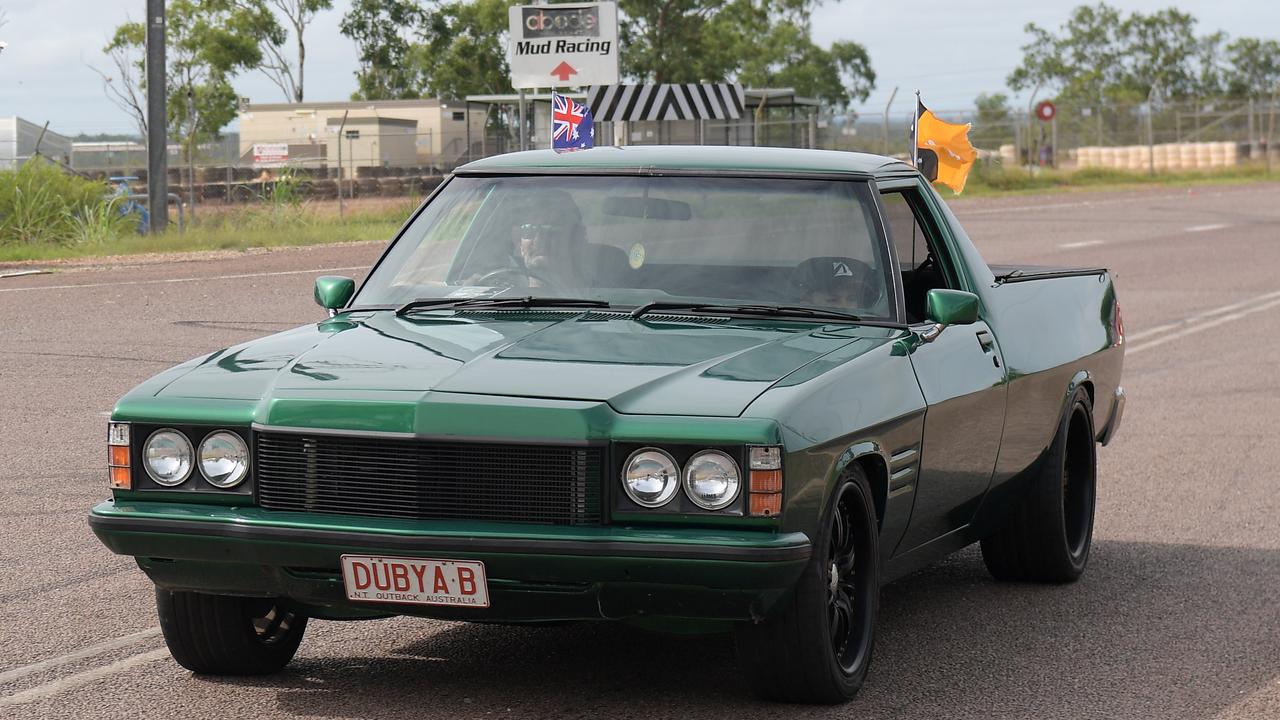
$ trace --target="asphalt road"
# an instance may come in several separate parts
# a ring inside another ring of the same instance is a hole
[[[110,555],[85,526],[86,509],[106,496],[104,424],[114,400],[138,381],[189,357],[322,317],[310,300],[312,277],[328,271],[359,275],[381,249],[367,245],[255,253],[0,280],[0,717],[351,717],[448,717],[1269,718],[1280,715],[1280,278],[1280,184],[962,201],[953,207],[991,263],[1106,265],[1115,272],[1129,337],[1124,382],[1131,399],[1120,435],[1100,456],[1100,492],[1094,553],[1084,579],[1070,586],[1003,585],[990,580],[974,548],[884,588],[879,639],[868,683],[855,703],[837,708],[777,706],[752,701],[726,638],[663,637],[599,623],[533,630],[404,619],[312,625],[294,664],[274,678],[224,680],[192,676],[168,657],[157,629],[150,584],[130,559]]]

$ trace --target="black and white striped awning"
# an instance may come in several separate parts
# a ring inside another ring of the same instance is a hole
[[[739,83],[708,83],[704,84],[656,84],[591,86],[588,93],[588,103],[594,121],[625,121],[737,119],[741,116],[744,104],[744,90]]]

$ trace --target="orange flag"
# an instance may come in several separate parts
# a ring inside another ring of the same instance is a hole
[[[972,124],[953,124],[940,120],[922,104],[917,93],[917,108],[914,138],[916,166],[928,180],[945,185],[958,194],[963,191],[969,172],[977,157],[977,153],[967,137]]]

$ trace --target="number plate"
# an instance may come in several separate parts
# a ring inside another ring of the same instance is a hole
[[[347,598],[355,601],[406,604],[440,605],[485,608],[489,606],[485,568],[482,562],[353,555],[343,555],[341,559],[343,580]]]

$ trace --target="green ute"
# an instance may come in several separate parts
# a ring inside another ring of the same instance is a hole
[[[277,671],[294,657],[309,618],[340,620],[402,614],[478,622],[622,621],[669,633],[732,631],[751,687],[771,700],[845,702],[867,680],[881,585],[977,541],[998,579],[1070,583],[1087,565],[1092,533],[1097,447],[1113,439],[1122,417],[1123,330],[1111,276],[1103,268],[989,268],[941,199],[913,169],[889,158],[848,153],[744,148],[639,147],[511,154],[465,165],[420,207],[359,287],[348,277],[316,278],[316,323],[199,357],[146,381],[119,400],[108,426],[110,498],[91,510],[89,525],[111,552],[132,556],[155,584],[162,629],[175,659],[195,672],[236,675]]]

